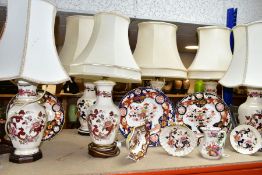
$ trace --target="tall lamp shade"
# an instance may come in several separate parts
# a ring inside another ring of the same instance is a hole
[[[64,67],[69,74],[70,74],[70,65],[82,52],[88,43],[91,36],[94,24],[94,20],[93,16],[73,15],[75,16],[70,16],[66,18],[66,32],[64,44],[59,54],[59,56]]]
[[[65,41],[63,46],[60,52],[60,58],[64,67],[70,76],[70,66],[73,62],[83,51],[87,45],[91,37],[93,29],[94,24],[94,20],[93,16],[74,15],[67,17],[66,30]],[[96,98],[96,94],[94,88],[94,84],[90,82],[84,82],[85,89],[82,97],[77,100],[78,118],[80,123],[80,127],[77,132],[81,135],[89,135],[89,132],[86,119],[87,115],[87,108],[95,102]]]
[[[0,80],[9,80],[14,79],[18,80],[18,93],[7,113],[6,132],[10,138],[15,149],[10,155],[10,162],[21,163],[35,161],[41,158],[42,154],[39,148],[46,126],[48,115],[44,107],[38,103],[40,97],[36,90],[36,84],[57,84],[69,80],[68,76],[60,62],[56,49],[54,39],[54,26],[56,10],[55,6],[47,0],[8,0],[8,9],[6,26],[0,44]],[[53,136],[57,133],[49,133]]]
[[[112,13],[107,13],[103,12],[95,15],[94,18],[94,26],[92,35],[88,44],[84,50],[79,56],[70,66],[70,74],[75,76],[80,77],[91,79],[101,79],[102,77],[106,77],[110,80],[121,82],[141,82],[141,75],[140,70],[134,59],[129,45],[128,34],[128,29],[130,21],[128,17],[123,16]]]
[[[195,57],[192,63],[188,69],[188,79],[213,80],[217,80],[221,79],[224,74],[227,70],[231,61],[232,57],[230,46],[230,35],[231,31],[229,28],[217,26],[209,26],[205,27],[199,27],[197,30],[199,38],[199,48]],[[206,81],[206,91],[216,93],[216,88],[217,82],[210,82]],[[214,85],[214,87],[209,88],[209,85]]]
[[[258,21],[244,25],[239,25],[233,28],[234,40],[234,52],[232,61],[228,69],[223,78],[219,81],[223,86],[228,87],[246,86],[248,91],[247,98],[246,102],[240,105],[238,110],[239,116],[238,115],[240,124],[246,124],[251,125],[257,129],[262,136],[262,77],[261,79],[262,71],[261,67],[262,65],[262,21]]]
[[[129,18],[115,13],[104,13],[99,13],[94,16],[94,26],[91,38],[85,49],[83,51],[73,62],[70,66],[70,74],[74,76],[89,79],[100,80],[95,82],[97,89],[97,98],[95,104],[88,108],[87,117],[89,131],[92,141],[89,145],[89,154],[95,157],[111,157],[119,155],[119,149],[116,145],[115,140],[119,125],[120,119],[120,111],[114,104],[112,98],[112,89],[115,84],[113,81],[124,82],[141,82],[141,75],[140,70],[134,59],[129,45],[128,36]],[[98,116],[100,119],[96,120]]]
[[[133,55],[138,64],[141,69],[142,77],[155,77],[176,78],[183,78],[183,79],[187,78],[187,71],[182,62],[179,55],[177,47],[176,36],[177,27],[173,24],[161,22],[143,22],[138,24],[139,29],[138,30],[138,35],[137,44]]]
[[[59,84],[70,79],[61,64],[56,50],[54,38],[54,26],[56,10],[55,6],[48,1],[42,0],[22,0],[18,1],[12,0],[8,0],[8,6],[7,21],[5,30],[0,43],[0,80],[21,79],[40,84]]]

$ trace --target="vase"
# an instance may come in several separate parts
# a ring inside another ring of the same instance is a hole
[[[100,80],[95,82],[97,90],[97,96],[96,103],[89,108],[88,117],[87,116],[88,126],[92,142],[89,145],[89,154],[95,157],[110,157],[117,156],[120,152],[117,146],[115,141],[117,132],[119,127],[120,119],[120,113],[118,107],[113,103],[112,96],[112,90],[115,83],[111,81],[104,80]]]
[[[219,159],[222,157],[224,148],[223,149],[226,139],[226,131],[222,130],[218,127],[201,127],[201,129],[204,133],[204,138],[200,144],[200,152],[203,157],[209,159]]]
[[[11,140],[15,150],[10,156],[9,161],[17,163],[22,163],[28,161],[35,161],[42,158],[42,154],[39,148],[43,135],[47,121],[47,117],[46,112],[44,107],[37,102],[38,98],[36,90],[37,86],[24,81],[18,81],[18,94],[16,97],[15,101],[8,111],[7,114],[6,131]]]
[[[78,99],[77,103],[78,115],[80,124],[80,128],[78,129],[78,133],[81,135],[89,135],[89,131],[87,121],[87,116],[88,108],[94,104],[96,100],[95,86],[93,83],[85,82],[84,84],[85,88],[84,93],[82,97]]]
[[[247,99],[244,103],[239,106],[238,112],[239,116],[238,114],[239,123],[241,124],[245,124],[250,125],[257,129],[261,135],[262,137],[262,90],[260,89],[251,88],[247,88]]]

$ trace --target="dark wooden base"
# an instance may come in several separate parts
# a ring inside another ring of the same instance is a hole
[[[120,151],[118,147],[117,146],[116,142],[115,142],[111,145],[98,145],[92,142],[88,146],[89,152],[88,152],[91,156],[101,158],[105,158],[114,157],[118,155],[119,155]]]
[[[40,149],[39,152],[36,153],[32,155],[15,155],[14,152],[11,153],[9,157],[9,161],[15,163],[21,164],[24,163],[28,163],[36,161],[42,158],[42,153]]]

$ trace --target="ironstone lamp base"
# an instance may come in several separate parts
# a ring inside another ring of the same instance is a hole
[[[28,163],[36,161],[42,158],[42,153],[40,149],[39,152],[36,153],[32,155],[15,155],[14,152],[11,153],[9,157],[9,161],[15,163],[21,164],[24,163]]]
[[[118,155],[119,155],[120,151],[118,147],[117,146],[116,142],[112,143],[114,144],[108,145],[99,145],[92,142],[88,145],[89,153],[90,155],[94,157],[105,158],[114,157]]]

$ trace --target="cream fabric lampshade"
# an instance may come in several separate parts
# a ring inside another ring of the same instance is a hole
[[[91,36],[94,24],[94,20],[93,16],[89,16],[75,15],[76,16],[71,16],[67,17],[66,30],[66,32],[64,44],[61,50],[59,55],[62,63],[64,67],[70,75],[69,69],[70,71],[70,65],[81,53],[84,49],[88,43]]]
[[[138,38],[136,47],[133,55],[138,64],[141,69],[142,75],[144,77],[155,77],[176,78],[187,78],[187,71],[182,62],[179,55],[177,47],[176,36],[177,27],[172,24],[161,22],[143,22],[138,24],[139,29],[138,30]]]
[[[197,29],[199,38],[199,48],[195,57],[192,63],[188,69],[188,79],[192,79],[219,80],[224,74],[228,68],[232,58],[232,55],[230,45],[230,34],[231,30],[229,28],[216,26],[209,26],[207,27],[200,27]]]
[[[262,77],[261,79],[262,71],[261,67],[262,65],[262,21],[261,21],[243,25],[239,25],[233,28],[234,40],[234,53],[232,61],[226,73],[223,78],[219,82],[224,86],[229,87],[246,86],[256,88],[262,88]]]
[[[56,10],[55,6],[48,1],[42,0],[8,0],[8,10],[6,27],[0,42],[0,80],[21,79],[41,84],[57,84],[69,80],[68,76],[61,64],[56,49],[54,39],[54,26]]]
[[[140,70],[135,61],[133,57],[132,53],[130,49],[128,37],[128,29],[130,21],[128,17],[123,16],[113,13],[104,13],[99,13],[94,16],[94,26],[93,30],[92,35],[88,44],[84,50],[74,62],[70,66],[70,74],[73,76],[85,78],[90,79],[102,79],[102,77],[106,77],[110,80],[121,82],[141,82],[141,75]]]

